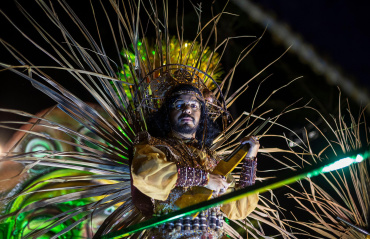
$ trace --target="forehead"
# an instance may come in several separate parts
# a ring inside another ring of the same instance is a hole
[[[198,100],[196,96],[191,94],[181,94],[183,95],[179,95],[177,99],[178,100],[183,100],[188,101],[192,100],[196,101]]]

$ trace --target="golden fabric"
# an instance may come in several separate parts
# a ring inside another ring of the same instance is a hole
[[[177,187],[175,188],[178,176],[177,166],[187,166],[194,167],[194,160],[196,165],[210,173],[216,165],[211,163],[207,162],[210,158],[206,153],[191,146],[184,146],[191,150],[192,154],[196,155],[195,159],[187,165],[183,165],[185,159],[181,159],[177,156],[182,155],[180,151],[174,152],[180,148],[176,145],[172,152],[163,152],[169,150],[168,145],[164,146],[163,140],[152,142],[158,139],[148,137],[150,138],[143,141],[134,147],[134,155],[131,167],[133,185],[143,193],[148,196],[156,200],[171,202],[178,198],[178,194],[175,199],[167,200],[170,194],[179,193],[184,193],[186,189]],[[258,195],[252,195],[222,206],[221,209],[229,219],[244,219],[248,214],[254,210],[258,202]]]
[[[134,157],[131,168],[132,172],[133,185],[146,195],[154,199],[159,200],[166,200],[172,189],[175,187],[178,175],[177,174],[177,165],[173,162],[168,162],[164,153],[160,150],[153,146],[146,144],[144,145],[136,145],[134,149]]]
[[[230,219],[243,219],[247,217],[256,207],[259,199],[258,194],[254,194],[247,197],[245,197],[236,201],[231,202],[227,204],[221,206],[221,210],[225,213],[226,217]]]

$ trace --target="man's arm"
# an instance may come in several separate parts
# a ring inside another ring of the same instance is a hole
[[[218,190],[218,184],[223,180],[217,180],[218,175],[211,175],[204,170],[190,167],[178,167],[175,162],[168,161],[164,152],[154,146],[143,143],[141,144],[137,144],[134,148],[134,154],[131,166],[131,173],[133,181],[133,185],[143,193],[152,198],[158,200],[166,200],[172,189],[176,186],[181,187],[203,186],[210,185],[213,189],[211,190]],[[227,188],[228,184],[221,186]]]
[[[245,144],[246,143],[250,144],[250,148],[246,156],[243,160],[242,170],[241,171],[239,183],[236,188],[243,188],[254,184],[256,176],[257,160],[256,156],[260,145],[257,137],[250,136],[252,137],[247,137],[243,139],[241,143]],[[230,203],[221,206],[221,210],[225,213],[228,218],[233,219],[243,219],[247,217],[256,207],[259,199],[258,194],[255,194]]]
[[[139,144],[134,147],[134,154],[131,166],[131,174],[134,186],[146,195],[154,199],[159,200],[166,200],[171,191],[175,187],[178,178],[177,167],[175,163],[167,161],[165,154],[157,148],[148,144]]]

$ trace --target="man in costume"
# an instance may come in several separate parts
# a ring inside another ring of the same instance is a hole
[[[166,41],[166,46],[162,48],[161,32],[168,32],[167,25],[162,29],[162,25],[158,24],[158,11],[154,10],[154,28],[158,33],[155,47],[150,52],[146,41],[139,42],[140,17],[132,16],[139,21],[128,28],[123,16],[119,17],[122,22],[116,33],[121,37],[123,28],[127,29],[127,36],[131,39],[135,54],[132,58],[124,51],[128,66],[121,65],[124,78],[116,76],[115,68],[99,45],[91,40],[95,38],[84,32],[84,36],[91,44],[86,51],[80,48],[77,55],[71,53],[72,63],[80,63],[82,58],[89,62],[89,73],[81,63],[73,69],[73,75],[97,100],[105,114],[101,114],[46,75],[47,81],[44,86],[44,73],[35,66],[32,70],[32,77],[22,72],[25,66],[8,68],[30,81],[34,86],[57,102],[59,107],[79,123],[83,129],[92,134],[95,138],[53,123],[49,127],[71,136],[73,147],[79,147],[84,150],[75,150],[47,151],[46,157],[5,158],[30,165],[35,164],[90,172],[91,176],[61,176],[49,181],[70,182],[75,180],[75,189],[62,185],[54,190],[61,194],[45,200],[36,199],[27,204],[12,208],[3,218],[7,219],[11,229],[16,220],[11,220],[24,212],[32,214],[35,208],[45,208],[59,204],[68,203],[73,199],[92,199],[85,205],[74,205],[66,218],[66,212],[57,212],[52,217],[58,219],[51,223],[47,220],[41,222],[39,229],[31,229],[20,234],[38,238],[54,229],[56,238],[71,231],[72,227],[78,225],[111,207],[117,207],[104,221],[95,233],[93,238],[98,238],[125,227],[138,223],[143,219],[134,206],[147,216],[160,215],[177,209],[177,201],[195,186],[210,189],[215,197],[227,190],[251,185],[255,178],[256,156],[259,145],[255,137],[244,138],[241,143],[249,143],[251,147],[243,162],[239,180],[235,183],[230,175],[226,179],[214,173],[215,166],[222,164],[222,158],[215,150],[235,147],[229,143],[242,126],[237,126],[228,132],[223,118],[224,134],[220,134],[214,122],[232,103],[225,101],[236,99],[235,95],[224,100],[221,88],[213,78],[217,71],[219,60],[207,55],[207,46],[195,47],[195,40],[189,45],[180,39],[172,42],[180,48],[172,50],[170,41]],[[233,219],[243,219],[257,206],[258,194],[227,204],[201,212],[194,218],[188,217],[162,226],[156,230],[147,231],[133,237],[145,238],[151,234],[160,238],[202,237],[209,238],[218,238],[227,233],[227,225],[222,229],[223,216]],[[110,1],[116,14],[121,15],[119,2]],[[82,22],[70,11],[69,15],[83,30]],[[53,22],[60,22],[56,14],[47,14]],[[14,195],[11,199],[16,199],[29,191],[24,190]],[[72,37],[64,27],[59,27],[65,37]],[[57,53],[64,65],[74,65]],[[66,10],[71,11],[66,3],[58,2]],[[66,220],[69,224],[62,230],[58,229]],[[40,1],[46,12],[53,10]],[[174,80],[165,77],[167,73],[173,73]],[[85,182],[88,178],[92,186],[85,187]],[[75,214],[82,216],[70,223]],[[66,194],[64,189],[78,190]],[[222,138],[218,143],[214,144],[215,137]],[[78,73],[82,68],[86,78]],[[84,143],[88,141],[99,150]],[[80,45],[71,38],[72,45]],[[71,48],[62,49],[68,54]],[[130,1],[132,6],[136,6],[135,1]],[[18,223],[20,228],[25,228],[22,223]],[[102,178],[110,183],[98,181]],[[163,9],[169,12],[166,4]],[[101,71],[95,66],[102,66]],[[39,190],[35,187],[33,194]],[[212,52],[210,56],[218,55]]]
[[[231,175],[227,178],[211,173],[221,159],[210,148],[213,140],[219,133],[218,127],[208,114],[207,104],[212,104],[212,93],[206,89],[202,92],[195,86],[188,84],[178,84],[168,91],[162,104],[158,111],[153,114],[148,124],[149,132],[142,132],[136,139],[131,167],[133,185],[132,189],[134,205],[145,215],[162,215],[177,209],[176,202],[184,193],[194,186],[199,186],[207,188],[213,191],[213,197],[235,188],[245,187],[254,183],[256,168],[256,155],[259,148],[259,143],[257,137],[246,137],[242,139],[241,144],[250,144],[250,148],[243,162],[239,182],[235,183]],[[237,201],[204,211],[195,217],[186,217],[172,223],[168,223],[153,231],[154,238],[221,238],[223,233],[222,224],[224,215],[231,219],[243,219],[256,207],[258,200],[258,195],[253,195]]]

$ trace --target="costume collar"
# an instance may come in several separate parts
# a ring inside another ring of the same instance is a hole
[[[179,139],[185,143],[196,143],[198,142],[196,138],[195,137],[193,138],[189,138],[191,139],[184,138],[178,133],[174,131],[172,131],[169,133],[169,137],[170,137],[174,138]]]

